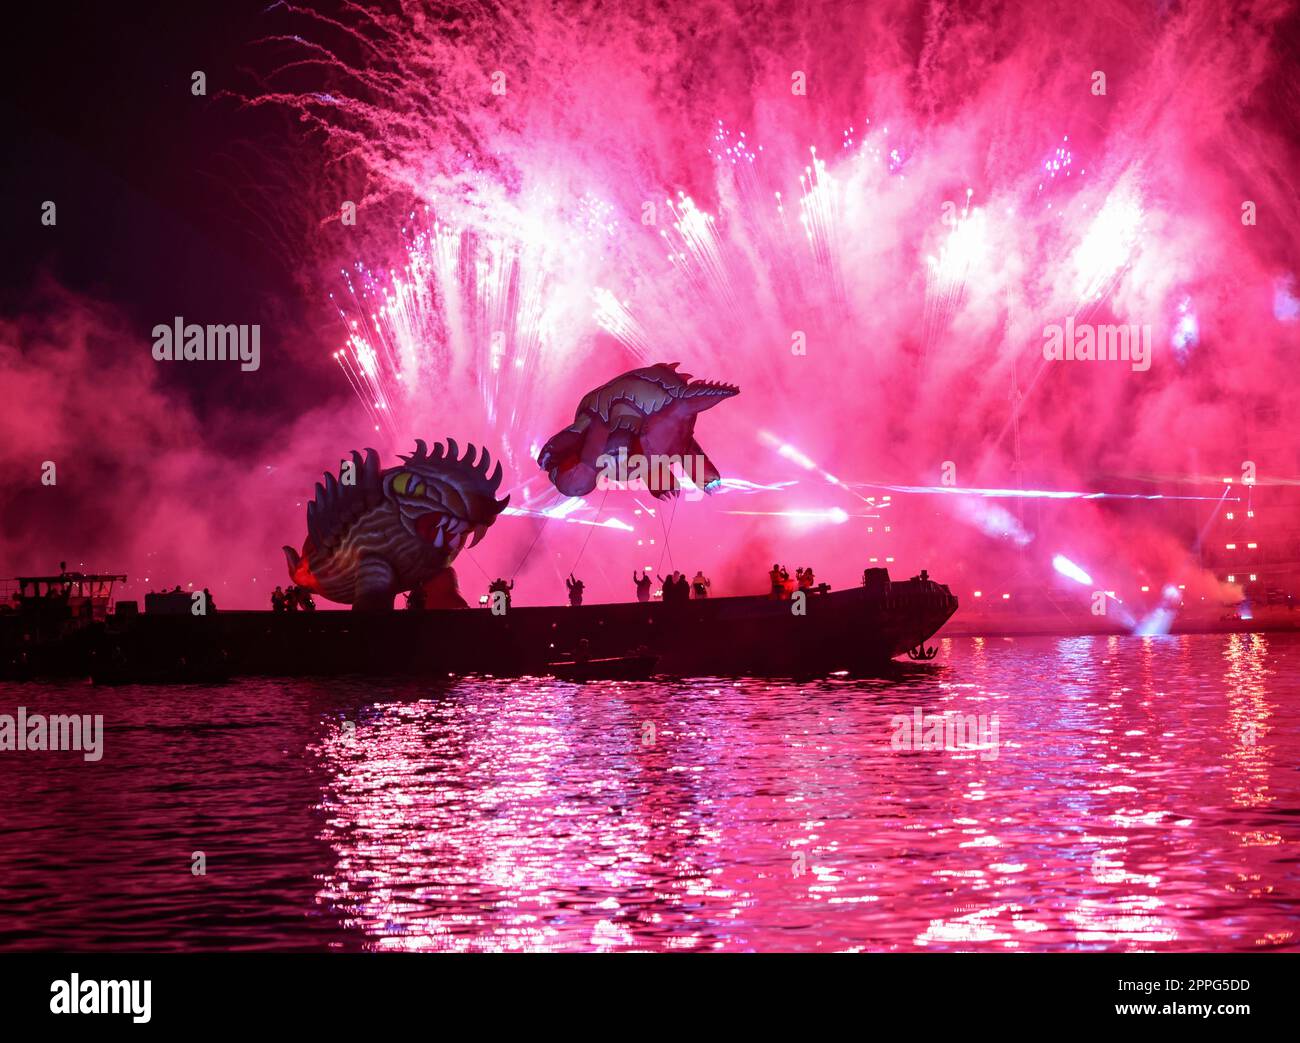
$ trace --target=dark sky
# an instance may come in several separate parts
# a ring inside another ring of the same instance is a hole
[[[289,260],[266,236],[275,219],[265,168],[258,159],[285,146],[295,132],[282,113],[244,108],[220,92],[253,90],[250,66],[269,51],[253,42],[287,28],[286,13],[265,2],[178,3],[137,1],[125,4],[58,4],[41,7],[39,19],[13,29],[5,61],[2,117],[6,143],[0,174],[4,221],[0,310],[11,318],[34,306],[42,286],[56,285],[114,304],[145,337],[154,324],[179,314],[195,322],[263,322],[265,337],[300,335],[330,318],[322,300],[306,302],[293,281]],[[264,379],[245,383],[240,391],[281,401],[288,381],[303,385],[289,352],[270,350],[264,341]],[[211,374],[180,370],[175,380],[204,379],[190,388],[201,412]],[[57,203],[57,226],[44,228],[39,217],[45,199]],[[191,94],[192,71],[207,73],[207,97]],[[339,391],[326,365],[318,392]]]

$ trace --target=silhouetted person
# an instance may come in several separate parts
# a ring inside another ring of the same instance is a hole
[[[690,585],[691,591],[696,599],[704,599],[708,597],[711,585],[711,581],[704,575],[701,568],[692,580]]]
[[[271,603],[273,612],[279,613],[284,612],[288,609],[286,594],[281,586],[277,586],[271,594]]]
[[[770,584],[771,584],[770,595],[771,598],[779,598],[783,596],[784,592],[784,582],[782,575],[784,571],[779,564],[774,564],[769,574]]]
[[[406,608],[410,611],[422,611],[425,607],[425,594],[422,586],[417,586],[409,592],[406,597]]]
[[[639,575],[635,571],[633,575],[637,591],[637,600],[640,602],[649,602],[651,598],[651,592],[652,582],[647,572],[643,570]]]
[[[573,607],[581,606],[583,598],[584,583],[580,580],[575,579],[571,572],[566,582],[570,604]]]
[[[668,605],[672,605],[677,603],[677,583],[676,581],[678,573],[674,572],[666,579],[661,576],[657,576],[661,584],[661,599],[663,604]]]
[[[514,586],[514,581],[512,580],[507,583],[503,578],[499,577],[490,583],[488,588],[489,596],[498,593],[504,594],[506,608],[509,609],[511,602],[511,592]]]
[[[585,663],[589,661],[591,657],[589,639],[585,638],[580,639],[574,652],[574,661],[577,663]]]
[[[216,607],[215,602],[208,588],[203,588],[203,592],[205,599],[205,607],[207,612],[216,612]]]
[[[798,589],[803,590],[808,590],[812,588],[815,582],[812,567],[808,567],[803,569],[798,569],[796,573],[798,584]]]

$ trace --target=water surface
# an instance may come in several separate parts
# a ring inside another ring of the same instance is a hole
[[[1296,950],[1300,917],[1300,635],[945,639],[934,663],[901,665],[889,678],[798,683],[755,679],[577,685],[547,680],[254,680],[213,688],[93,688],[82,685],[0,685],[0,711],[104,713],[104,758],[88,764],[76,752],[0,752],[0,948],[499,950]],[[983,721],[986,731],[948,749],[899,749],[900,719],[950,712]]]

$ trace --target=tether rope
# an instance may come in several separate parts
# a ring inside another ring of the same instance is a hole
[[[518,572],[523,566],[540,538],[551,518],[550,514],[545,514],[543,523],[539,528],[532,541],[514,570],[511,574],[510,579],[512,584]]]
[[[577,568],[585,552],[596,527],[598,527],[597,522],[603,510],[610,488],[606,487],[600,506],[597,511],[595,519],[590,526],[589,531],[578,556],[571,567],[569,575],[573,575]]]
[[[668,525],[665,529],[660,512],[656,510],[664,535],[664,546],[656,570],[656,576],[661,575],[663,558],[667,555],[671,566],[675,564],[671,555],[670,542],[670,534],[676,511],[677,503],[681,496],[675,496],[673,500],[673,507]]]

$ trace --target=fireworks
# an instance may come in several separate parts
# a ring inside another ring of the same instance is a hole
[[[986,257],[987,222],[983,210],[971,208],[972,190],[967,188],[964,207],[959,213],[954,210],[945,214],[951,224],[951,230],[944,239],[936,257],[927,257],[927,273],[925,313],[925,341],[927,357],[936,346],[964,301],[967,278],[973,269],[984,262]]]
[[[258,101],[287,105],[323,138],[328,154],[362,167],[372,200],[413,199],[402,222],[366,225],[337,294],[344,336],[330,348],[373,425],[395,445],[441,425],[494,444],[515,484],[535,478],[535,448],[567,418],[568,403],[599,380],[661,358],[695,372],[716,372],[744,388],[745,420],[711,429],[725,492],[780,500],[731,517],[736,525],[839,509],[848,520],[825,530],[859,533],[866,475],[901,493],[956,493],[953,512],[972,531],[1025,546],[1037,525],[986,502],[1033,470],[1053,476],[1007,495],[1066,503],[1145,498],[1103,491],[1104,475],[1130,472],[1132,446],[1094,418],[1110,415],[1111,400],[1097,391],[1118,369],[1059,367],[1042,357],[1042,330],[1068,320],[1154,327],[1152,370],[1189,359],[1211,329],[1221,335],[1223,304],[1195,284],[1227,252],[1184,214],[1193,202],[1174,174],[1184,124],[1162,111],[1135,118],[1080,103],[1072,87],[1016,76],[1012,57],[986,93],[971,84],[953,94],[924,75],[924,100],[908,99],[913,83],[814,75],[808,96],[789,96],[789,57],[757,46],[781,26],[737,28],[749,49],[723,53],[703,11],[673,3],[660,15],[512,5],[470,6],[448,22],[356,7],[327,29],[343,39],[302,45],[329,82],[314,90],[270,92]],[[706,505],[693,505],[677,522],[676,539],[715,539]],[[1269,271],[1270,322],[1292,322],[1295,293]],[[950,458],[981,479],[960,490],[927,485]],[[1125,366],[1132,416],[1163,384]],[[542,514],[555,506],[540,483],[515,500]],[[1042,55],[1010,41],[1007,52],[1028,68]],[[1181,80],[1212,84],[1212,70],[1183,67]],[[565,510],[593,521],[600,506],[583,500]],[[879,40],[865,23],[854,48]],[[1184,415],[1163,403],[1161,417]]]
[[[1086,316],[1115,289],[1131,261],[1141,231],[1143,211],[1132,173],[1125,175],[1108,196],[1100,211],[1092,221],[1072,257],[1073,278],[1072,289],[1078,301],[1076,316]]]

